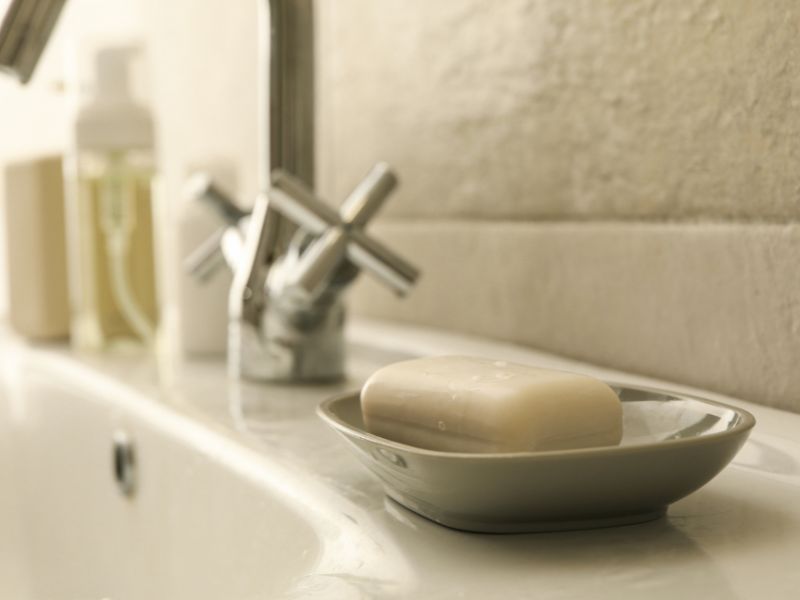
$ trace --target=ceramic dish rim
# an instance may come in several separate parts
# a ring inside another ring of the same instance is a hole
[[[612,387],[670,396],[676,399],[687,399],[733,411],[738,417],[738,422],[724,431],[684,438],[645,443],[640,443],[624,446],[603,446],[587,448],[540,451],[489,453],[452,452],[428,449],[410,445],[384,438],[352,426],[342,420],[330,410],[331,406],[347,398],[360,395],[360,389],[337,394],[322,401],[317,408],[317,414],[325,421],[339,431],[358,438],[373,444],[379,444],[398,450],[436,458],[449,458],[488,461],[506,459],[545,459],[555,457],[571,456],[575,457],[626,454],[668,447],[685,447],[703,444],[749,432],[756,424],[756,418],[747,410],[694,394],[681,393],[653,387],[623,384],[609,381],[604,382]]]

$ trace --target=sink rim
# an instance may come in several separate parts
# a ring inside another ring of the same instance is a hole
[[[736,416],[732,426],[723,431],[702,434],[690,437],[637,444],[561,450],[483,453],[453,452],[427,449],[402,443],[372,434],[349,423],[338,414],[337,409],[357,395],[360,391],[352,391],[335,395],[322,401],[317,408],[317,415],[338,432],[348,437],[358,438],[367,442],[431,457],[488,461],[515,459],[536,460],[558,459],[568,457],[583,457],[635,453],[663,447],[688,447],[746,435],[756,426],[756,419],[750,412],[723,402],[712,400],[699,395],[673,391],[647,386],[623,384],[611,381],[604,381],[616,391],[625,390],[667,396],[673,399],[690,401],[715,408],[719,411],[731,412]],[[638,400],[623,400],[624,405]]]

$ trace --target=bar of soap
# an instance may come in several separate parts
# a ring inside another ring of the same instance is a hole
[[[617,395],[608,385],[590,377],[566,372],[542,369],[482,358],[446,356],[403,361],[380,369],[368,379],[361,392],[361,407],[366,429],[375,435],[417,447],[441,451],[482,453],[562,450],[619,444],[622,434],[622,407]]]

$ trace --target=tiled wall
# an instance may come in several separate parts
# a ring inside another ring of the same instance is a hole
[[[322,62],[326,103],[321,121],[331,144],[325,152],[327,183],[335,195],[342,195],[378,155],[392,161],[405,174],[406,188],[390,214],[397,217],[556,220],[751,220],[780,222],[800,217],[800,174],[795,170],[800,144],[800,41],[800,9],[794,1],[716,0],[503,0],[335,0],[324,2]]]
[[[792,0],[757,1],[537,0],[339,0],[322,4],[322,191],[340,200],[376,158],[390,161],[405,182],[376,229],[423,268],[425,276],[411,297],[399,302],[370,281],[362,283],[353,298],[360,313],[468,331],[527,344],[603,364],[699,385],[768,404],[800,410],[800,226],[800,10]]]
[[[319,190],[329,201],[339,202],[376,159],[389,160],[401,175],[403,185],[374,229],[423,268],[424,277],[410,298],[399,302],[366,278],[352,293],[352,305],[358,313],[456,329],[514,341],[608,365],[698,385],[769,404],[800,410],[800,126],[800,9],[793,0],[502,0],[319,0]],[[145,20],[153,47],[166,195],[177,200],[183,179],[192,165],[220,162],[233,167],[242,200],[253,198],[256,169],[256,2],[148,0]]]

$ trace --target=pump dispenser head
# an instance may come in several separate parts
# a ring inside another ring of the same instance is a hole
[[[95,67],[96,79],[94,93],[96,103],[121,103],[134,102],[130,83],[131,73],[131,65],[139,52],[139,48],[135,46],[107,47],[98,51],[95,58]]]
[[[128,148],[150,148],[153,144],[153,124],[148,108],[134,96],[132,83],[133,65],[141,54],[141,48],[136,45],[102,47],[94,55],[94,76],[92,81],[82,89],[76,125],[76,142],[78,147],[106,150],[116,150]]]

